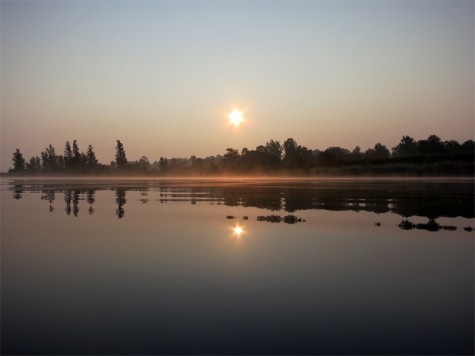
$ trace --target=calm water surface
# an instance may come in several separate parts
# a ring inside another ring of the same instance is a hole
[[[2,179],[1,186],[1,354],[401,354],[474,354],[474,232],[474,188],[473,181],[319,180],[288,181],[238,180],[207,181],[109,180],[20,180]]]

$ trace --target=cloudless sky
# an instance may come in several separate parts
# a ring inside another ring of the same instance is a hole
[[[11,168],[12,151],[19,147],[27,159],[40,153],[50,143],[62,154],[66,140],[77,139],[81,150],[92,144],[100,161],[107,164],[114,159],[115,139],[124,143],[128,159],[135,160],[144,155],[153,161],[164,155],[168,158],[224,154],[226,147],[253,149],[271,139],[283,141],[289,137],[313,150],[336,146],[352,149],[359,144],[363,150],[380,141],[391,149],[406,133],[418,140],[433,134],[462,142],[474,138],[474,1],[278,1],[192,1],[1,1],[0,59],[1,63],[1,171]],[[237,129],[228,125],[227,115],[235,106],[245,112],[246,121]]]

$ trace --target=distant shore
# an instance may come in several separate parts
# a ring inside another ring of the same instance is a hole
[[[241,151],[228,147],[225,154],[200,158],[193,155],[188,158],[170,158],[162,157],[157,161],[151,162],[145,155],[135,161],[127,160],[125,148],[121,141],[117,139],[115,160],[107,164],[100,163],[96,157],[93,146],[89,144],[86,152],[81,152],[75,139],[72,144],[66,140],[64,154],[59,154],[51,144],[38,156],[33,156],[27,161],[23,156],[21,150],[17,148],[12,157],[13,167],[5,174],[19,176],[49,176],[82,177],[86,176],[105,177],[123,176],[166,177],[271,177],[443,177],[475,177],[475,142],[469,139],[461,144],[454,140],[442,141],[437,135],[430,135],[427,139],[417,141],[409,136],[403,136],[400,143],[390,150],[380,142],[363,152],[358,145],[352,151],[339,147],[330,147],[322,151],[310,149],[300,145],[290,137],[282,144],[278,141],[271,140],[253,150],[244,147]]]

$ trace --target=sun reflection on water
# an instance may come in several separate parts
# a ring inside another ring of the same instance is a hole
[[[238,225],[236,225],[236,226],[232,228],[233,234],[236,238],[241,238],[241,237],[244,233],[245,232],[242,226]]]
[[[237,225],[234,229],[234,233],[237,235],[241,235],[243,232],[243,231],[242,227],[238,226]]]

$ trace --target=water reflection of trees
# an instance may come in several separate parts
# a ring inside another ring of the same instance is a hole
[[[191,203],[208,202],[230,206],[254,207],[274,211],[285,211],[290,213],[301,210],[318,209],[334,211],[367,211],[377,213],[395,213],[406,219],[412,216],[424,216],[430,219],[428,223],[411,225],[415,228],[424,228],[428,230],[438,228],[433,223],[438,217],[457,217],[474,218],[474,185],[470,182],[424,182],[366,182],[354,183],[334,182],[281,184],[215,184],[187,186],[168,182],[159,182],[154,185],[146,184],[132,184],[125,186],[110,188],[115,192],[116,214],[119,219],[125,217],[126,191],[136,191],[140,196],[139,201],[146,203],[153,200],[153,193],[157,194],[157,200],[161,203],[178,201]],[[79,202],[83,199],[87,201],[89,214],[94,214],[95,194],[97,189],[106,189],[106,187],[92,187],[64,190],[40,184],[25,186],[19,182],[10,186],[14,199],[20,199],[25,190],[40,192],[43,199],[50,203],[50,212],[55,198],[55,193],[59,191],[64,194],[66,215],[79,216]]]
[[[66,204],[65,211],[68,216],[70,215],[71,211],[71,197],[72,193],[71,190],[69,190],[64,192],[64,200]]]
[[[434,218],[429,218],[428,222],[426,223],[414,223],[404,218],[398,226],[402,229],[405,230],[410,230],[417,229],[431,231],[448,230],[452,231],[457,229],[457,227],[456,226],[448,225],[442,225],[436,222]]]
[[[125,211],[123,207],[126,203],[127,202],[126,197],[126,189],[124,188],[118,188],[115,193],[116,197],[116,201],[117,205],[116,214],[117,215],[119,219],[123,218],[125,214]]]
[[[20,184],[16,184],[15,186],[14,184],[13,190],[12,188],[13,193],[12,195],[14,199],[18,200],[22,198],[22,195],[24,192],[23,186]]]
[[[43,190],[42,193],[41,199],[49,202],[49,212],[53,212],[54,210],[53,202],[55,201],[55,191],[53,190]]]
[[[73,194],[73,215],[76,217],[78,217],[79,211],[79,200],[80,192],[79,190],[75,190]]]
[[[93,190],[88,190],[86,194],[86,199],[89,205],[88,211],[91,216],[94,212],[93,204],[95,203],[95,191]]]
[[[76,217],[80,216],[79,215],[79,202],[81,194],[81,190],[67,190],[65,191],[64,191],[65,211],[68,216],[72,213]],[[72,208],[71,206],[72,203]]]

